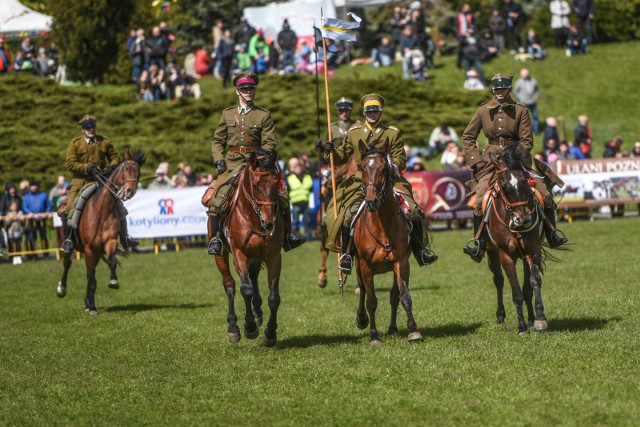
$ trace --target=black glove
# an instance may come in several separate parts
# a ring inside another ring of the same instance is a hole
[[[315,145],[315,149],[318,150],[322,150],[323,148],[323,142],[322,140],[318,138],[316,141]]]
[[[327,141],[322,141],[322,149],[323,147],[324,151],[329,152],[334,151],[335,147],[335,145],[333,141],[331,140],[325,140]]]
[[[92,175],[94,175],[101,170],[99,168],[96,164],[90,163],[87,168],[87,172]]]
[[[220,160],[216,162],[215,161],[215,165],[219,174],[221,174],[227,170],[226,162],[224,160]]]

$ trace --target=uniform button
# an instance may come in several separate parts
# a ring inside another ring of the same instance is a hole
[[[497,129],[501,130],[503,128],[500,127]]]

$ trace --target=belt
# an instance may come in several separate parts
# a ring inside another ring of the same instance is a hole
[[[497,145],[504,146],[512,143],[516,143],[520,141],[509,138],[507,138],[499,137],[494,139],[489,139],[488,143],[490,144],[488,145]]]
[[[257,149],[259,147],[253,146],[241,146],[237,147],[233,146],[229,147],[229,151],[235,153],[240,153],[244,154],[251,153]]]

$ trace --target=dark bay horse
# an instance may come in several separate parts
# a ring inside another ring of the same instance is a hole
[[[353,233],[353,240],[356,250],[356,264],[358,286],[360,290],[356,322],[358,328],[363,329],[370,325],[369,335],[372,344],[378,344],[380,340],[375,317],[377,302],[374,285],[374,275],[393,271],[394,278],[390,296],[391,310],[391,319],[388,334],[397,334],[397,314],[399,302],[407,313],[408,341],[418,341],[422,339],[412,313],[412,301],[408,290],[410,270],[409,226],[395,199],[393,192],[393,166],[389,157],[388,140],[379,148],[369,149],[363,141],[359,141],[359,149],[362,154],[362,183],[366,208],[356,222]]]
[[[504,271],[511,285],[513,302],[517,311],[519,333],[526,333],[527,327],[523,312],[523,300],[527,308],[529,325],[539,332],[548,328],[541,295],[541,276],[545,253],[542,248],[543,212],[532,186],[531,178],[525,170],[524,166],[528,151],[517,144],[512,144],[505,147],[499,159],[492,155],[491,160],[496,169],[495,181],[490,189],[490,212],[487,226],[490,237],[487,248],[488,264],[493,276],[493,281],[497,291],[498,306],[496,314],[498,323],[503,325],[505,318],[505,308],[503,303]],[[524,268],[524,286],[521,290],[516,269],[518,259],[522,259]],[[535,293],[535,311],[532,302]]]
[[[215,256],[215,262],[222,276],[224,288],[228,298],[228,340],[232,343],[238,342],[241,337],[234,306],[235,282],[230,272],[229,253],[233,255],[234,265],[240,280],[240,290],[245,303],[244,336],[249,339],[256,339],[263,320],[262,303],[258,285],[258,278],[261,267],[265,264],[267,271],[269,292],[268,303],[270,314],[263,340],[264,345],[270,347],[277,343],[277,313],[280,303],[279,285],[282,258],[281,253],[284,235],[284,220],[279,216],[278,191],[281,180],[276,169],[277,154],[259,149],[250,155],[249,163],[240,174],[238,188],[231,206],[223,254]]]
[[[116,272],[117,262],[116,257],[120,227],[120,220],[116,204],[131,198],[136,194],[138,185],[140,168],[146,159],[142,153],[134,153],[132,156],[126,148],[124,154],[124,160],[118,165],[104,182],[87,201],[83,211],[73,240],[75,250],[84,254],[87,273],[87,291],[85,299],[85,311],[91,314],[97,314],[95,299],[96,284],[95,271],[100,259],[105,259],[112,273],[108,287],[117,289],[119,284]],[[66,294],[68,272],[71,265],[71,253],[65,253],[63,261],[64,269],[62,276],[57,288],[58,297],[63,298]]]

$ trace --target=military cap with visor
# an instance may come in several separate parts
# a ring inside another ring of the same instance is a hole
[[[95,127],[96,127],[97,121],[95,116],[89,115],[85,115],[85,116],[81,118],[78,122],[83,129],[89,129]]]
[[[336,103],[337,108],[340,110],[352,110],[354,102],[351,100],[344,97],[341,97]]]
[[[259,81],[258,77],[255,73],[249,72],[244,72],[239,74],[234,78],[233,83],[236,88],[254,88],[258,85]]]
[[[507,88],[511,88],[512,84],[513,76],[505,74],[499,73],[490,79],[491,84],[493,89]]]
[[[383,111],[384,99],[381,95],[373,93],[375,94],[368,94],[362,97],[361,102],[362,107],[364,112],[373,111]]]

